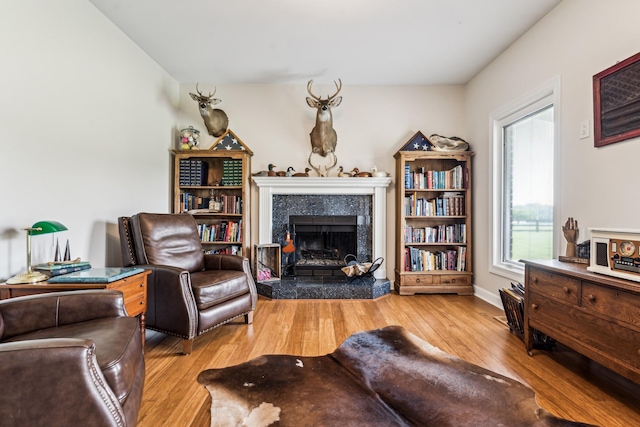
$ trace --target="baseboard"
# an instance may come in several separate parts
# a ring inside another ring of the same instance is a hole
[[[479,298],[497,307],[498,308],[503,309],[502,302],[498,293],[496,292],[490,292],[485,289],[474,286],[474,295]]]

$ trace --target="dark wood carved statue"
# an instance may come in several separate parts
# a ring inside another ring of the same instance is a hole
[[[221,102],[221,100],[213,97],[215,94],[215,88],[213,94],[210,93],[208,96],[204,96],[198,89],[198,83],[196,85],[197,94],[190,93],[191,98],[197,102],[199,106],[199,110],[209,134],[215,137],[218,137],[224,134],[228,127],[228,118],[225,112],[220,109],[214,109],[213,106]]]

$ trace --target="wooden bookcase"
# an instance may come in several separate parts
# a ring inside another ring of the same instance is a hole
[[[456,293],[460,295],[469,295],[473,293],[472,283],[471,182],[471,159],[474,152],[464,151],[401,151],[395,153],[397,178],[396,203],[396,229],[395,290],[401,295],[413,295],[417,293]]]
[[[250,258],[250,175],[251,167],[250,160],[253,153],[234,135],[230,134],[241,148],[229,150],[217,150],[218,142],[209,150],[172,150],[173,175],[172,212],[176,213],[187,212],[193,215],[197,222],[205,253],[231,253]],[[209,210],[209,201],[212,197],[221,202],[220,211]],[[217,141],[228,138],[230,130]]]

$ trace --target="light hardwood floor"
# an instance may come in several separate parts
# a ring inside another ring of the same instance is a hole
[[[182,345],[179,339],[148,331],[145,357],[147,365],[146,381],[139,421],[140,427],[173,426],[209,426],[209,393],[195,379],[202,370],[238,364],[264,354],[293,354],[305,356],[323,355],[331,352],[352,333],[392,325],[400,325],[419,337],[453,355],[524,383],[535,390],[540,406],[561,417],[608,427],[640,426],[640,386],[621,377],[561,346],[551,352],[535,351],[533,357],[528,356],[521,341],[493,316],[505,314],[495,307],[473,296],[439,295],[400,296],[393,293],[377,300],[259,300],[253,324],[248,326],[240,321],[224,325],[196,339],[192,355],[186,356],[179,354]]]

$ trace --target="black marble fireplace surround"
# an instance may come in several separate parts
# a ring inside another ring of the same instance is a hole
[[[347,195],[328,195],[274,194],[272,201],[272,242],[286,246],[287,232],[293,240],[293,226],[290,222],[290,217],[333,216],[352,217],[355,231],[353,246],[354,253],[359,261],[372,261],[372,196],[367,194]],[[328,270],[313,270],[310,275],[308,270],[297,271],[293,267],[293,263],[300,254],[299,249],[292,254],[282,253],[282,280],[261,283],[257,283],[259,294],[275,299],[373,299],[388,294],[390,290],[390,281],[386,279],[376,279],[370,276],[359,278],[348,278],[340,269]]]
[[[372,254],[372,226],[371,222],[372,212],[371,195],[273,195],[272,230],[273,242],[285,246],[287,233],[292,233],[292,226],[289,221],[291,216],[356,216],[356,257],[360,260],[371,260]],[[288,257],[283,253],[282,266],[285,271],[284,266],[290,264]],[[286,274],[283,270],[283,276],[292,275],[292,271]]]

